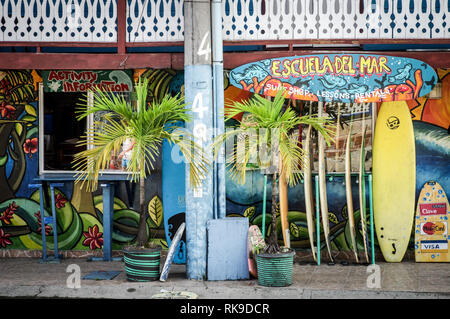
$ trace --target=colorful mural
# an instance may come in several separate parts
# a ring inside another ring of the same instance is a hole
[[[41,249],[42,242],[41,235],[42,226],[39,203],[39,192],[27,188],[38,173],[38,123],[37,84],[41,80],[38,72],[32,70],[0,71],[0,249]],[[417,192],[429,178],[438,180],[446,192],[450,192],[450,140],[448,130],[450,123],[450,70],[436,70],[442,85],[442,99],[420,97],[408,102],[414,122],[416,138],[417,168]],[[63,250],[100,250],[103,244],[102,211],[102,197],[100,192],[81,196],[76,186],[69,185],[65,188],[57,189],[55,195],[57,217],[59,248]],[[227,177],[227,216],[249,216],[250,224],[262,225],[263,175],[253,170],[245,184],[240,186]],[[113,249],[119,249],[125,244],[132,242],[136,236],[139,215],[136,206],[138,195],[132,183],[120,182],[114,203]],[[347,220],[345,190],[343,177],[337,176],[327,182],[329,201],[329,220],[333,250],[350,250],[349,226]],[[161,187],[161,163],[158,163],[147,184],[147,230],[153,240],[167,247],[165,235]],[[289,189],[289,219],[291,235],[291,244],[294,248],[309,250],[309,245],[303,196],[303,184]],[[134,77],[141,75],[152,79],[149,91],[150,96],[159,97],[167,93],[175,94],[183,91],[184,75],[181,70],[134,70]],[[370,121],[369,111],[342,111],[340,120],[342,137],[350,122],[361,123],[363,113],[366,121]],[[228,84],[228,72],[225,72],[225,102],[250,99],[253,93],[242,90]],[[329,170],[340,172],[340,168],[334,165],[333,159],[340,158],[344,143],[329,147]],[[54,231],[50,225],[45,225],[48,245],[52,249]],[[359,221],[359,201],[354,197],[355,219]],[[337,121],[336,105],[327,110]],[[363,248],[361,231],[357,234],[358,248]],[[266,213],[267,234],[270,230],[270,213]],[[356,180],[352,182],[354,195],[358,192]],[[360,136],[355,135],[354,146],[358,148]],[[271,183],[269,178],[267,193],[271,193]],[[366,140],[370,146],[371,135]],[[271,207],[269,195],[267,207]],[[303,105],[304,113],[309,108]],[[365,169],[371,169],[368,163]]]
[[[450,137],[449,133],[450,121],[450,70],[438,69],[437,73],[442,84],[442,99],[430,99],[426,97],[420,97],[408,102],[413,120],[416,143],[416,191],[417,197],[423,185],[430,180],[437,180],[447,193],[450,188]],[[227,182],[227,210],[230,216],[247,216],[252,224],[262,226],[263,175],[253,172],[244,186],[238,185],[229,180]],[[332,248],[338,250],[350,250],[351,242],[347,217],[344,177],[334,177],[327,180],[330,232]],[[289,213],[288,217],[291,236],[291,247],[308,250],[309,245],[304,202],[303,185],[299,184],[289,190]],[[363,249],[362,242],[362,235],[357,196],[354,195],[355,221],[358,225],[357,244],[359,250]],[[328,171],[334,171],[332,149],[328,149],[327,156]],[[352,194],[358,194],[357,181],[352,179]],[[270,215],[268,211],[266,217],[267,232],[270,232]],[[271,183],[269,178],[267,193],[271,194]],[[341,158],[342,151],[337,148],[335,153]],[[322,232],[321,246],[325,247],[325,243]],[[351,120],[361,121],[361,115]],[[366,162],[366,171],[372,166]],[[413,250],[413,237],[409,248]],[[276,224],[281,228],[279,219]],[[282,243],[282,238],[280,234],[280,243]],[[348,113],[345,118],[348,122]],[[347,135],[341,132],[342,137]],[[267,208],[271,205],[268,201]],[[367,198],[366,203],[370,203]]]
[[[38,174],[38,131],[37,88],[42,79],[38,72],[29,70],[0,72],[0,237],[0,249],[42,249],[42,227],[39,190],[29,189],[28,186]],[[48,248],[53,249],[53,235],[57,232],[59,250],[101,250],[103,246],[103,235],[102,220],[103,206],[101,192],[89,193],[83,191],[76,185],[70,183],[63,188],[55,188],[55,196],[57,229],[52,229],[52,225],[44,226]],[[134,191],[134,185],[122,181],[114,199],[113,249],[120,249],[125,244],[132,243],[136,237],[139,219],[139,214],[133,207],[138,195]],[[148,186],[147,191],[148,200],[146,226],[150,240],[167,248],[162,221],[162,205],[157,186]],[[50,216],[50,209],[45,208],[44,216]],[[160,175],[158,169],[152,177]],[[51,201],[47,196],[45,203]]]

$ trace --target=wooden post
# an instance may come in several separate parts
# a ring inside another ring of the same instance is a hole
[[[126,0],[117,0],[117,53],[120,54],[125,54],[126,52]]]

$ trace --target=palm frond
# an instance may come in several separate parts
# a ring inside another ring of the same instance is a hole
[[[136,96],[136,105],[132,105],[124,96],[110,92],[104,92],[99,89],[96,90],[93,99],[93,106],[88,106],[87,97],[77,110],[77,118],[82,119],[96,112],[103,111],[102,120],[93,123],[92,127],[88,129],[79,146],[87,149],[76,154],[73,161],[73,166],[77,173],[77,181],[91,190],[95,189],[99,176],[109,168],[109,162],[112,154],[118,154],[122,145],[127,138],[135,141],[128,166],[126,170],[133,182],[146,178],[154,168],[154,164],[160,155],[162,143],[165,139],[179,146],[190,168],[190,185],[199,186],[205,177],[208,169],[209,162],[204,153],[203,149],[196,144],[191,136],[181,129],[185,122],[189,122],[191,118],[183,98],[178,96],[165,96],[159,101],[155,101],[151,104],[147,104],[148,84],[148,79],[140,80],[135,84]]]
[[[252,157],[261,152],[261,148],[250,141],[242,141],[247,136],[251,135],[253,131],[257,131],[257,139],[264,142],[272,154],[272,162],[276,158],[281,158],[281,166],[291,187],[300,181],[301,173],[299,169],[307,160],[303,151],[298,142],[298,135],[293,134],[301,124],[311,124],[324,138],[326,142],[330,145],[335,131],[332,121],[328,118],[315,115],[299,116],[293,109],[286,105],[285,94],[280,90],[273,100],[269,100],[259,95],[254,95],[251,99],[227,104],[224,114],[226,122],[241,114],[245,115],[240,125],[219,135],[212,143],[212,148],[215,158],[223,145],[234,145],[227,152],[226,165],[229,169],[230,175],[233,180],[240,183],[245,183],[247,165]],[[235,140],[237,136],[241,137],[241,148]]]

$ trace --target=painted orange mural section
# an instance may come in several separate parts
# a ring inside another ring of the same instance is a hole
[[[448,129],[450,125],[450,69],[436,69],[439,79],[442,84],[442,97],[439,99],[431,99],[424,97],[419,98],[407,102],[411,112],[413,120],[417,120],[439,126],[443,128]]]

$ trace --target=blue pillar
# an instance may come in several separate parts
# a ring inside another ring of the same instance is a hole
[[[189,279],[194,279],[201,280],[205,279],[206,273],[207,248],[206,225],[207,221],[214,217],[213,207],[214,203],[213,180],[212,172],[209,171],[201,187],[194,189],[186,186],[186,218],[187,262],[187,275]],[[190,66],[185,66],[185,98],[187,103],[202,103],[201,107],[207,108],[202,112],[192,112],[193,120],[185,126],[193,134],[197,143],[201,144],[205,147],[211,143],[212,139],[211,131],[213,122],[212,120],[211,85],[211,65],[192,65]],[[189,165],[186,165],[186,185],[189,185]]]
[[[223,72],[221,26],[220,20],[213,29],[211,22],[212,13],[216,21],[221,11],[221,2],[216,0],[212,2],[208,0],[184,0],[185,46],[185,101],[190,107],[193,120],[186,125],[186,129],[195,137],[196,142],[204,146],[206,150],[213,140],[214,136],[223,132]],[[206,224],[208,220],[225,217],[225,170],[223,162],[213,163],[212,167],[203,181],[202,186],[197,189],[186,188],[186,217],[187,275],[189,279],[202,280],[206,278],[207,250]],[[186,164],[186,185],[189,185],[189,168]],[[207,154],[212,163],[212,155],[209,150]]]

